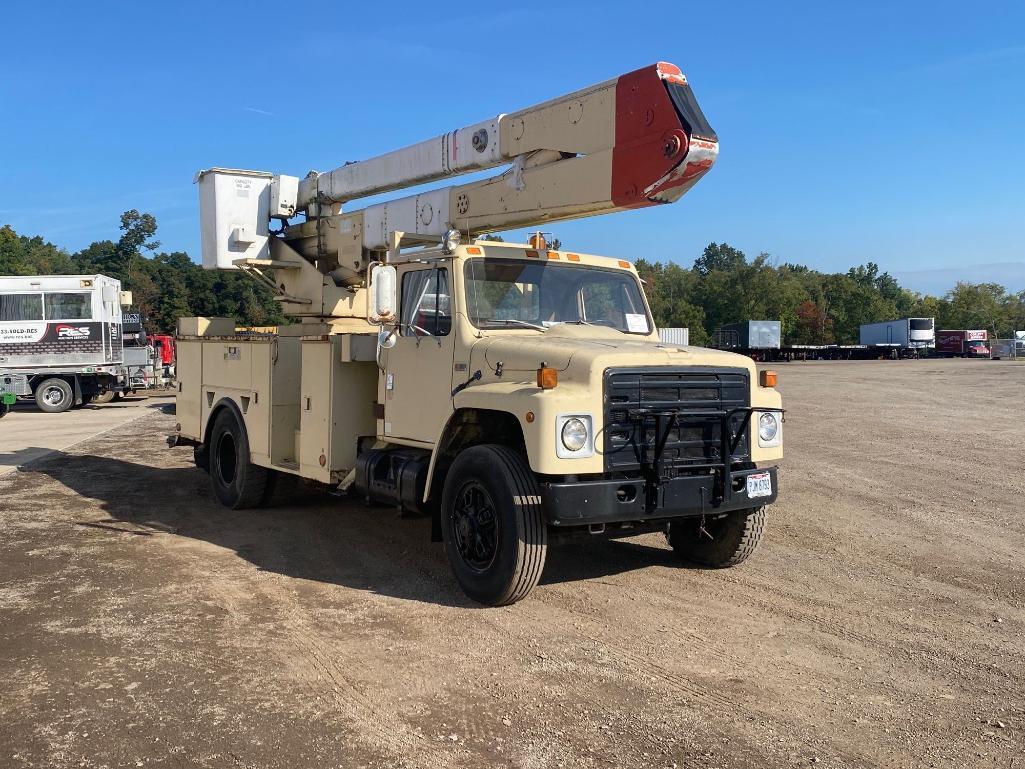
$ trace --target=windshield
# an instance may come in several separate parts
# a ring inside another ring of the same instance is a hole
[[[515,260],[491,259],[472,259],[465,264],[465,274],[468,318],[478,328],[535,328],[542,331],[561,322],[601,326],[632,334],[649,334],[652,327],[636,280],[631,273],[592,267],[556,265],[549,262],[534,263]]]

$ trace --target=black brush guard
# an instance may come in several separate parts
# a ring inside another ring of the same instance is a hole
[[[694,515],[726,513],[771,504],[777,495],[776,467],[755,468],[750,449],[757,437],[752,421],[753,412],[784,412],[779,408],[752,406],[749,371],[730,367],[646,367],[606,370],[604,378],[604,424],[595,443],[604,446],[603,471],[600,477],[551,479],[541,483],[542,507],[550,524],[558,527],[667,520]],[[745,478],[757,474],[770,476],[770,494],[749,498]]]
[[[783,408],[740,406],[731,409],[702,412],[688,412],[683,415],[688,422],[719,421],[719,461],[710,460],[702,463],[689,463],[686,467],[687,472],[711,470],[715,477],[713,506],[730,502],[733,494],[734,465],[734,455],[741,440],[750,425],[754,411],[784,414]],[[646,434],[649,423],[654,429],[653,445],[645,447],[641,460],[641,474],[645,482],[645,508],[649,513],[657,507],[661,489],[676,477],[675,468],[673,474],[667,473],[663,457],[667,440],[673,428],[679,427],[680,409],[659,409],[643,407],[629,410],[628,415],[639,424],[642,434]],[[732,427],[733,417],[738,414],[744,415],[735,432]]]

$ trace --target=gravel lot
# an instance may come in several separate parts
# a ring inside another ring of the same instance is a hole
[[[503,609],[480,609],[462,597],[426,521],[398,519],[392,512],[293,488],[276,508],[232,513],[217,507],[187,448],[165,448],[175,417],[158,409],[0,478],[0,767],[566,767],[1025,767],[1025,418],[1025,364],[955,360],[779,364],[787,414],[781,495],[758,553],[737,570],[708,571],[678,566],[660,536],[553,547],[543,582],[525,602]],[[37,414],[41,431],[61,417]]]

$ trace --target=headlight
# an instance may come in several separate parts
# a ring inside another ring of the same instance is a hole
[[[564,447],[568,450],[574,452],[579,451],[587,444],[588,432],[587,427],[581,419],[573,417],[569,419],[564,423],[561,434],[561,439]]]
[[[760,442],[767,444],[772,442],[776,439],[779,429],[779,422],[776,414],[767,412],[760,415],[758,423],[758,433]]]

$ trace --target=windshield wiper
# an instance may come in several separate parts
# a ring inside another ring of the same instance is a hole
[[[552,325],[559,324],[586,325],[586,326],[602,328],[607,328],[615,330],[621,333],[628,333],[617,326],[604,323],[597,323],[581,319],[577,319],[575,320],[570,320],[558,321]]]
[[[512,318],[508,318],[504,319],[487,319],[481,322],[486,324],[497,323],[515,324],[518,325],[531,328],[543,332],[547,332],[548,329],[543,326],[518,319]]]

